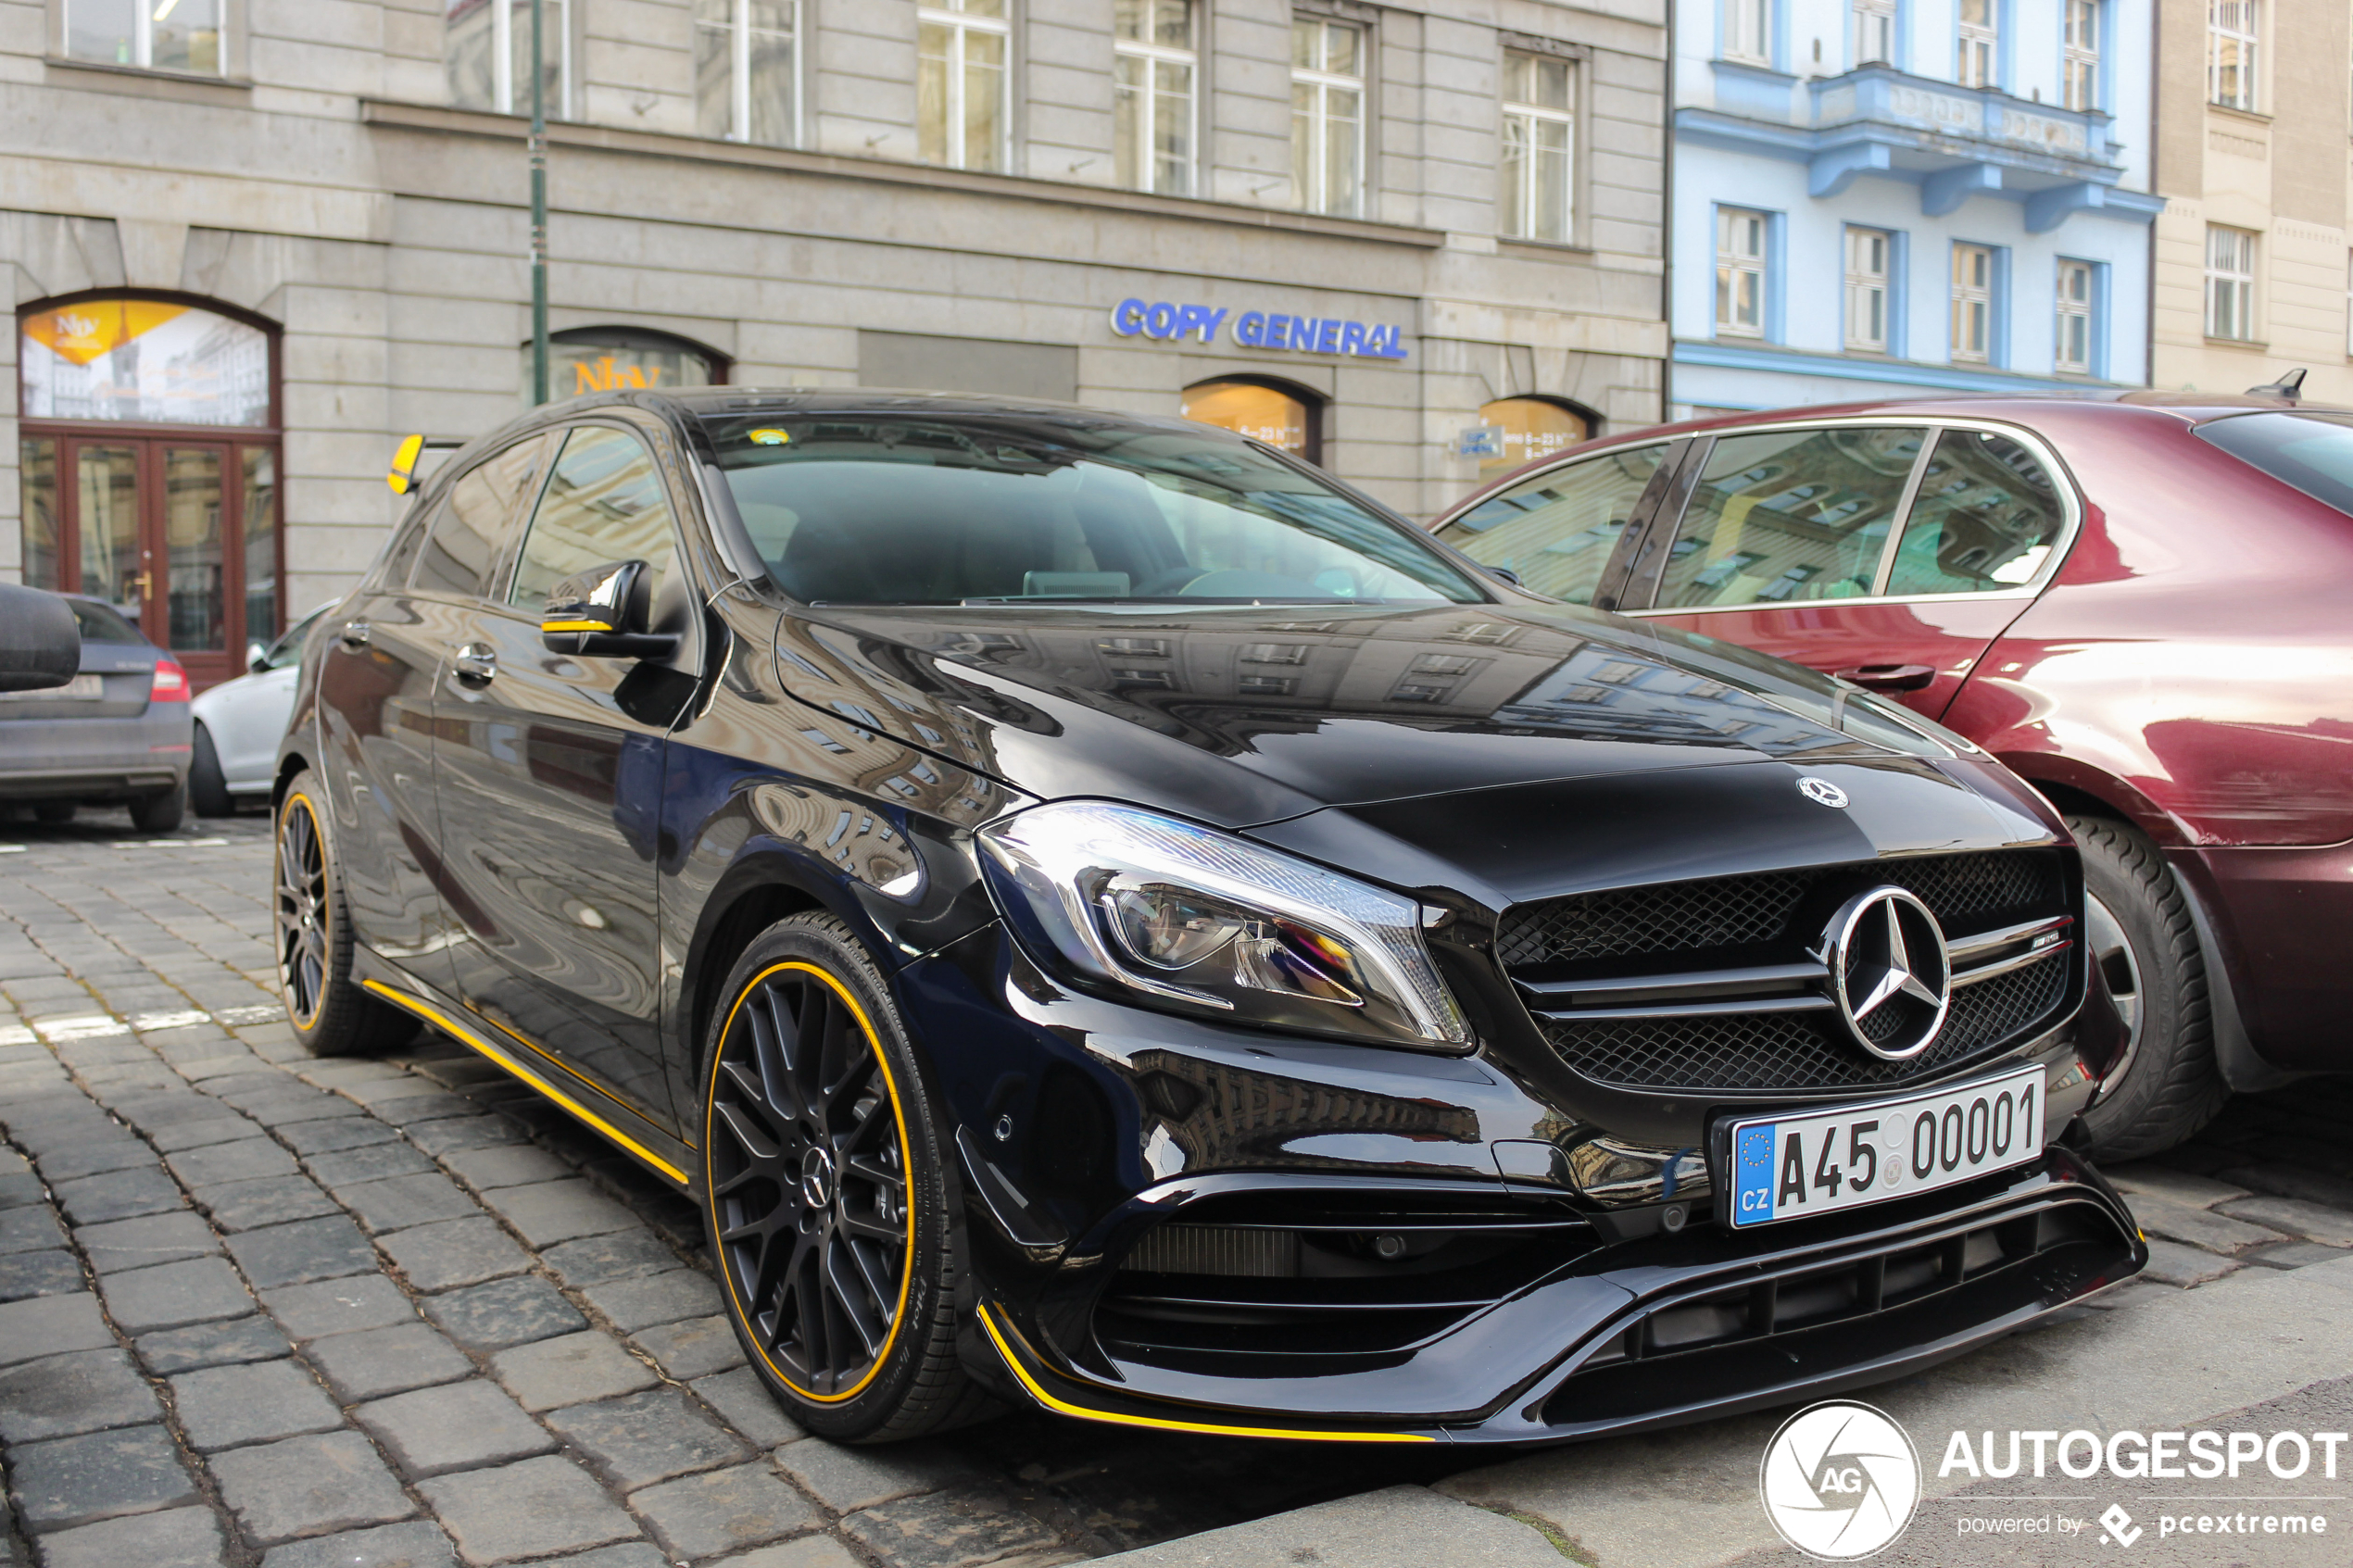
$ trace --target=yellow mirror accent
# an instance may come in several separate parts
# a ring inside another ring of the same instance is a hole
[[[425,445],[425,436],[422,433],[413,433],[405,437],[396,447],[386,482],[395,494],[407,495],[414,486],[414,470]]]

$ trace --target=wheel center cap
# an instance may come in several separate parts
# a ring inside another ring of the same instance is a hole
[[[811,1209],[824,1209],[831,1204],[835,1184],[835,1164],[829,1150],[821,1147],[809,1148],[802,1159],[801,1185],[806,1204]]]

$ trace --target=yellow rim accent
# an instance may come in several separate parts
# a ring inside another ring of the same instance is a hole
[[[867,1039],[888,1094],[901,1147],[902,1167],[907,1176],[906,1240],[901,1286],[890,1329],[868,1373],[849,1389],[833,1395],[815,1395],[794,1383],[755,1342],[753,1348],[778,1380],[799,1396],[818,1403],[838,1403],[854,1398],[870,1385],[885,1365],[904,1323],[915,1262],[914,1173],[903,1104],[878,1036],[863,1009],[842,984],[824,970],[803,960],[786,960],[761,971],[744,985],[720,1033],[723,1047],[741,1009],[754,988],[770,976],[788,970],[811,974],[825,985],[849,1009]],[[718,1056],[714,1051],[706,1098],[704,1149],[706,1202],[714,1203],[715,1178],[710,1164],[715,1143],[709,1131],[716,1097]],[[732,1270],[723,1251],[717,1260],[719,1271],[738,1317],[748,1323],[750,1314],[738,1298]]]
[[[1069,1402],[1051,1393],[1026,1369],[997,1324],[988,1303],[980,1308],[980,1321],[1013,1374],[1038,1401],[1058,1413],[1102,1423],[1170,1431],[1294,1440],[1359,1442],[1427,1443],[1438,1440],[1423,1434],[1386,1432],[1346,1432],[1255,1427],[1151,1417],[1090,1409]],[[1005,1330],[1018,1335],[1008,1317]]]
[[[423,1018],[532,1087],[683,1186],[688,1184],[688,1174],[654,1152],[501,1048],[434,1006],[373,979],[362,982],[365,988]]]
[[[574,620],[560,621],[548,621],[541,622],[542,633],[584,632],[587,633],[610,632],[615,628],[606,621]]]
[[[320,993],[308,1018],[297,1016],[286,993],[286,967],[282,958],[280,964],[282,1003],[297,1027],[306,1028],[315,1022],[323,1005],[325,986],[333,981],[333,922],[331,913],[322,909],[321,939],[326,947],[327,961],[321,978]],[[286,797],[279,817],[276,845],[283,865],[283,839],[287,819],[297,803],[312,822],[314,838],[318,841],[322,872],[326,868],[326,850],[323,831],[315,807],[303,793],[294,792]]]

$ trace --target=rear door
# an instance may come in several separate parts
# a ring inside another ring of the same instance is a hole
[[[692,592],[679,561],[673,500],[644,432],[597,422],[563,431],[510,573],[471,605],[453,634],[435,704],[442,843],[451,901],[464,930],[453,950],[459,992],[469,1007],[498,1029],[661,1126],[673,1124],[660,1044],[661,947],[656,918],[656,857],[665,735],[698,665]],[[546,648],[538,626],[547,590],[562,578],[607,561],[644,559],[653,573],[654,628],[680,633],[678,653],[664,660],[560,656]]]
[[[1985,651],[2047,579],[2072,517],[2072,503],[2048,458],[2013,432],[1924,422],[1786,427],[1720,433],[1698,461],[1697,478],[1680,517],[1659,516],[1650,533],[1667,547],[1643,551],[1645,580],[1629,584],[1626,608],[1648,618],[1764,650],[1890,695],[1931,718],[1940,717]]]

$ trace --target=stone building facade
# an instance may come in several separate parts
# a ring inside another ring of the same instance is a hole
[[[1291,446],[1404,511],[1426,516],[1507,461],[1662,415],[1665,0],[546,0],[555,395],[632,383],[908,384],[1039,395],[1235,424]],[[104,595],[179,646],[200,683],[234,671],[246,646],[340,591],[381,546],[395,505],[381,478],[398,434],[474,435],[522,407],[528,367],[528,0],[0,0],[0,257],[18,311],[0,472],[0,573]]]

